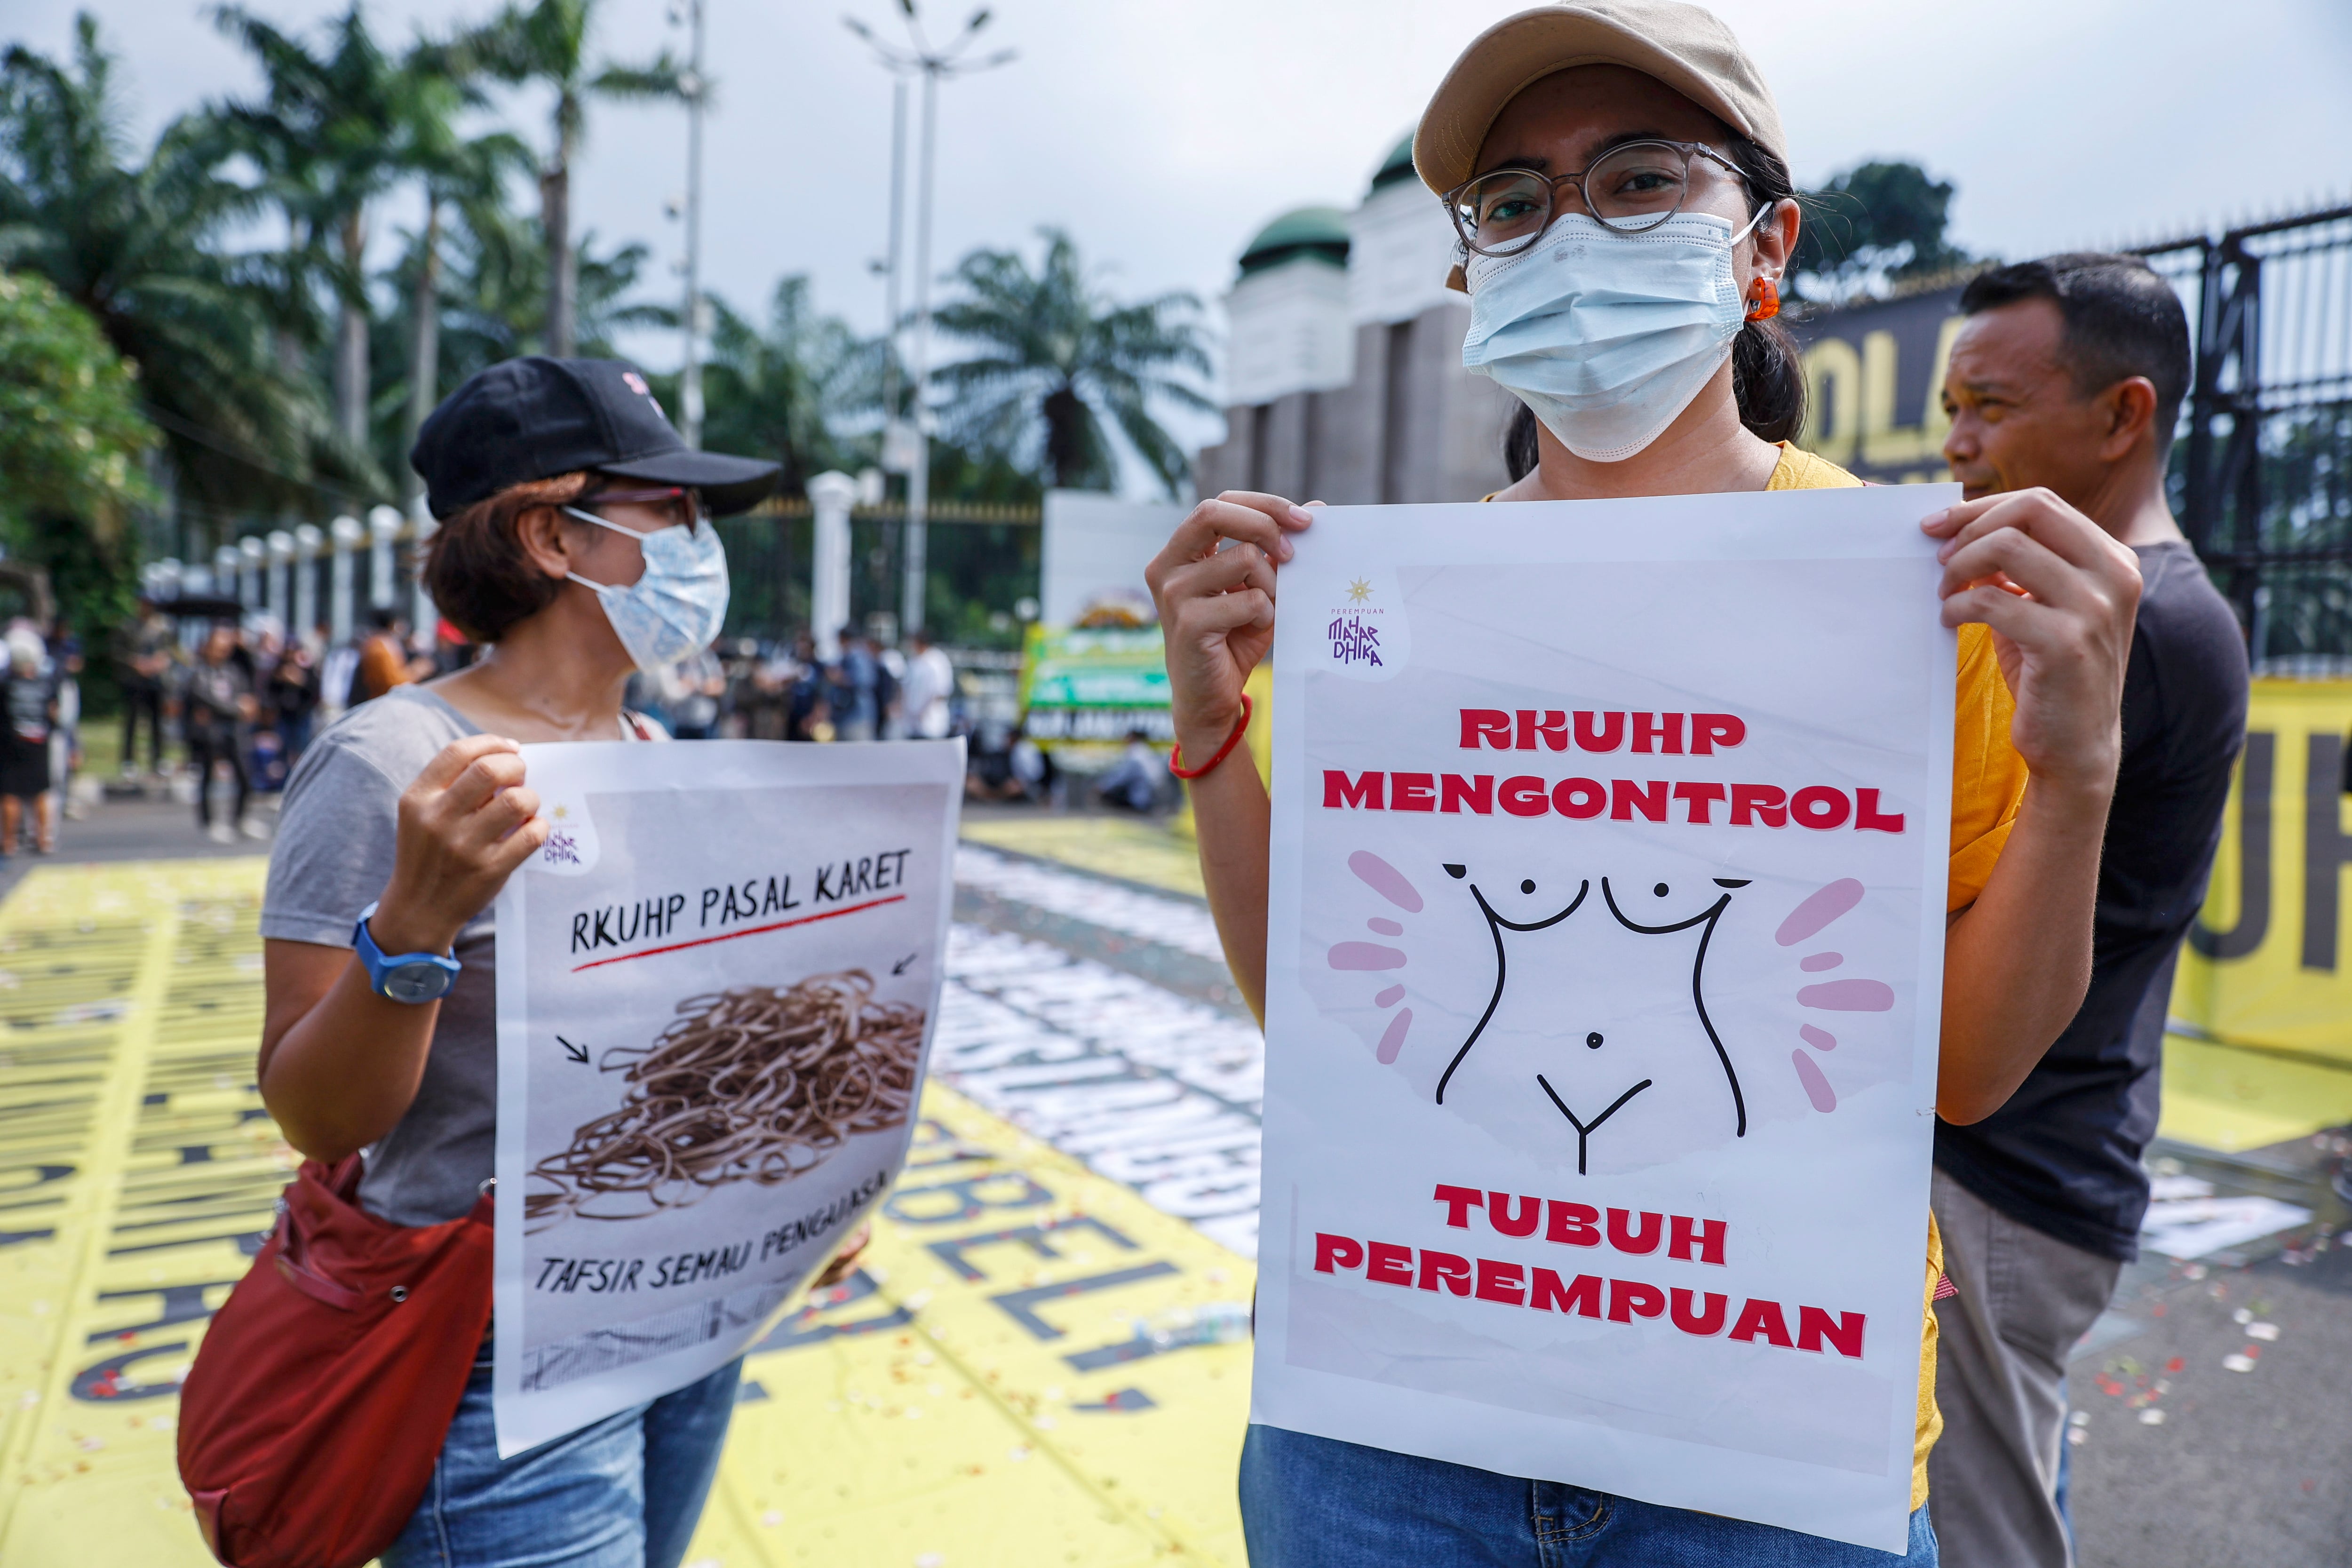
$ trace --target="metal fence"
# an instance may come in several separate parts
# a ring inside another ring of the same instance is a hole
[[[2191,395],[2173,455],[2173,500],[2183,527],[2238,611],[2258,668],[2273,673],[2352,674],[2352,207],[2336,207],[2139,249],[2179,289],[2189,312],[2197,357]]]
[[[1038,594],[1042,511],[1034,506],[948,502],[929,509],[926,554],[929,582],[925,617],[936,636],[958,647],[1018,646],[1019,629],[1009,612],[1017,600]],[[733,588],[725,636],[776,639],[786,638],[809,626],[814,542],[813,512],[806,500],[772,500],[758,511],[718,524],[728,552]],[[895,626],[901,601],[905,510],[897,505],[852,510],[850,620],[860,626],[880,616]]]

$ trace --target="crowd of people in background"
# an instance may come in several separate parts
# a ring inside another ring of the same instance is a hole
[[[5,715],[5,733],[0,733],[0,860],[26,850],[46,856],[56,848],[58,815],[80,761],[79,733],[83,650],[68,625],[56,621],[47,633],[32,619],[20,617],[9,623],[5,634],[5,667],[0,667],[0,715]]]
[[[256,611],[236,621],[173,616],[170,605],[143,600],[118,637],[113,658],[121,704],[121,778],[131,783],[167,784],[194,805],[198,830],[219,846],[269,837],[267,807],[313,736],[346,710],[399,686],[466,667],[478,653],[446,621],[418,634],[393,609],[375,609],[358,636],[338,644],[324,625],[291,637],[274,616]],[[1066,804],[1066,784],[1047,751],[1024,735],[1010,697],[993,702],[960,674],[948,651],[920,630],[898,644],[871,629],[844,626],[829,658],[808,630],[787,639],[731,638],[676,665],[631,678],[628,707],[682,740],[752,739],[814,742],[966,737],[971,757],[966,793],[974,801]],[[0,837],[14,846],[17,813],[38,824],[38,847],[53,843],[55,800],[65,778],[42,772],[37,792],[28,748],[42,747],[45,769],[51,731],[71,732],[71,676],[47,673],[79,668],[79,645],[63,656],[26,627],[21,638],[42,674],[19,676],[18,635],[12,633],[5,699],[10,746],[0,773],[8,816]],[[1150,814],[1172,802],[1164,763],[1150,747],[1138,745],[1088,793],[1113,808]],[[71,742],[59,741],[57,756],[79,758]]]

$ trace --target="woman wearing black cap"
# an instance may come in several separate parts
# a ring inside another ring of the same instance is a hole
[[[720,630],[729,595],[724,552],[705,515],[746,510],[772,489],[776,465],[686,449],[634,369],[614,362],[526,358],[477,374],[431,416],[411,457],[440,524],[425,563],[425,584],[445,616],[491,651],[471,668],[365,703],[316,738],[289,782],[263,908],[268,1008],[260,1053],[260,1093],[291,1144],[327,1163],[370,1149],[358,1198],[369,1213],[404,1226],[437,1225],[467,1214],[493,1174],[496,1084],[494,896],[547,834],[518,750],[522,742],[661,739],[621,703],[628,675],[699,652]],[[738,1366],[501,1463],[492,1429],[487,1341],[467,1390],[423,1501],[383,1563],[457,1568],[510,1563],[671,1566],[681,1559],[709,1485],[734,1396]]]
[[[1772,318],[1800,226],[1777,110],[1757,68],[1714,16],[1672,0],[1571,0],[1510,16],[1474,40],[1438,89],[1414,137],[1415,167],[1453,216],[1472,311],[1464,360],[1525,404],[1507,445],[1515,482],[1495,500],[1607,498],[1832,487],[1859,481],[1788,444],[1801,422],[1804,382],[1790,343]],[[2039,490],[1967,503],[1922,521],[1944,547],[1942,623],[1961,632],[1938,1113],[1966,1122],[1996,1110],[2075,1012],[2088,972],[2098,848],[2117,762],[2118,707],[2139,582],[2132,557],[2087,519]],[[1918,1394],[1909,1551],[1901,1557],[1748,1522],[1254,1426],[1241,1466],[1244,1524],[1258,1568],[1441,1563],[1675,1565],[1933,1563],[1937,1551],[1926,1508],[1926,1458],[1942,1425],[1934,1402],[1934,1315],[1928,1311]],[[1272,646],[1276,569],[1313,514],[1281,497],[1232,492],[1196,507],[1148,572],[1166,630],[1173,717],[1183,757],[1214,758],[1244,720],[1242,682]],[[1237,980],[1255,1007],[1264,994],[1269,809],[1255,771],[1226,762],[1192,785],[1204,879]],[[1923,1310],[1940,1273],[1940,1242],[1927,1215]]]

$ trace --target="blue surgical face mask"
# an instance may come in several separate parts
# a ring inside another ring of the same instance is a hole
[[[1530,248],[1507,258],[1470,257],[1465,271],[1472,296],[1472,321],[1464,346],[1464,365],[1517,395],[1571,452],[1590,461],[1613,462],[1633,457],[1657,438],[1722,365],[1747,313],[1733,275],[1733,248],[1772,207],[1769,205],[1742,230],[1713,214],[1683,213],[1650,229],[1625,235],[1583,214],[1563,214]]]
[[[705,521],[692,526],[674,525],[642,533],[569,505],[562,510],[580,520],[626,535],[639,542],[646,566],[636,583],[625,585],[600,584],[572,572],[569,579],[593,589],[619,640],[640,669],[652,671],[699,653],[714,641],[722,626],[730,599],[730,582],[723,546],[714,527]]]

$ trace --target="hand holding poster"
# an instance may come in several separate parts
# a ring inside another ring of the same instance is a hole
[[[703,1377],[738,1354],[886,1192],[905,1156],[940,992],[963,756],[961,742],[830,747],[726,741],[688,745],[541,745],[523,752],[553,831],[499,896],[495,1406],[502,1457]]]
[[[1955,492],[1907,487],[1571,503],[1325,510],[1283,569],[1276,635],[1265,1172],[1254,1419],[1297,1430],[1902,1551],[1909,1507],[1945,915],[1956,639],[1937,624],[1935,549],[1916,523]]]

